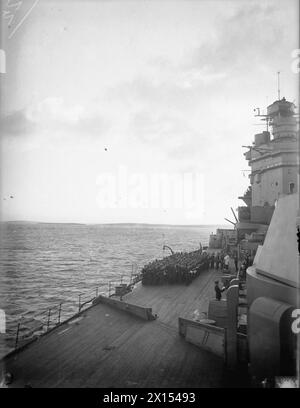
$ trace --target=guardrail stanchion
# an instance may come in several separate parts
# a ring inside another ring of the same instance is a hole
[[[80,295],[78,297],[78,312],[80,312],[81,306],[81,299],[82,293],[80,293]]]
[[[17,348],[19,337],[20,325],[20,321],[17,326],[17,329],[15,343],[15,349]]]
[[[47,328],[48,331],[50,323],[51,310],[49,307],[48,313]]]
[[[58,320],[58,324],[60,324],[61,314],[62,303],[59,304]]]

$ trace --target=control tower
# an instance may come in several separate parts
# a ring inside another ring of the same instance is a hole
[[[283,98],[277,100],[267,107],[266,114],[262,114],[260,109],[256,108],[256,116],[266,122],[266,130],[255,135],[254,140],[251,146],[245,146],[248,150],[244,155],[251,169],[249,175],[250,185],[244,195],[239,198],[247,205],[238,207],[238,221],[235,227],[238,231],[240,249],[249,251],[254,255],[259,244],[263,243],[274,212],[275,207],[280,197],[291,194],[298,194],[299,190],[299,132],[296,117],[294,104]]]
[[[298,151],[298,140],[297,123],[295,115],[295,105],[284,98],[276,101],[267,107],[267,114],[263,116],[258,108],[258,116],[267,122],[267,130],[255,135],[255,139],[252,146],[248,146],[249,150],[245,154],[246,159],[251,169],[250,176],[250,186],[244,196],[238,197],[246,203],[246,207],[240,207],[238,209],[240,222],[245,222],[265,224],[269,224],[277,201],[281,195],[294,193],[298,192],[298,179],[299,175],[298,168],[299,164]]]

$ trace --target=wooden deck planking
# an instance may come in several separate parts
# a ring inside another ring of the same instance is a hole
[[[214,270],[207,270],[202,273],[193,283],[187,286],[181,285],[147,286],[138,285],[133,292],[122,298],[126,301],[144,306],[152,307],[154,313],[158,315],[160,320],[175,327],[178,327],[178,317],[180,316],[188,318],[192,318],[193,311],[197,309],[201,312],[207,312],[208,308],[208,303],[210,299],[215,297],[214,288],[214,280],[221,276],[221,272]]]
[[[64,324],[7,360],[5,369],[14,375],[13,387],[22,387],[27,383],[34,387],[205,387],[216,387],[221,385],[222,380],[223,362],[218,358],[184,341],[178,334],[178,316],[190,317],[196,308],[207,311],[208,301],[214,294],[213,280],[219,275],[216,271],[205,271],[190,286],[174,285],[155,287],[144,287],[140,285],[131,293],[126,296],[124,300],[144,306],[153,307],[153,312],[159,315],[158,321],[147,322],[126,313],[102,304],[97,305],[83,313],[82,318],[73,324]]]

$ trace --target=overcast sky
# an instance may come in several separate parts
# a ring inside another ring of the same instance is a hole
[[[72,1],[30,0],[22,2],[10,22],[7,13],[2,25],[5,39],[1,47],[6,51],[6,73],[1,75],[1,219],[6,220],[26,220],[56,222],[133,222],[191,224],[211,224],[224,223],[224,217],[232,218],[230,207],[244,204],[237,199],[248,187],[247,163],[244,159],[242,146],[251,144],[255,134],[265,129],[253,115],[254,107],[264,108],[277,99],[277,71],[281,71],[281,95],[297,104],[297,74],[292,72],[292,51],[298,48],[298,0],[251,0],[136,1]],[[145,196],[153,174],[179,177],[200,175],[200,200],[194,208],[151,207],[146,198],[141,205],[131,197],[124,201],[124,195]],[[113,205],[103,205],[103,197],[108,191],[103,179],[107,174],[118,183]],[[122,172],[127,174],[127,180],[118,178]],[[7,10],[9,2],[4,1],[2,9]]]

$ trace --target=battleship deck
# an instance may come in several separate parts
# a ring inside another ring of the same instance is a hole
[[[61,325],[21,350],[9,356],[4,360],[5,366],[0,368],[13,374],[13,381],[11,387],[99,387],[221,387],[223,382],[223,363],[222,359],[192,345],[178,335],[178,316],[191,318],[194,310],[207,311],[209,299],[214,296],[214,279],[221,274],[214,270],[206,270],[189,286],[180,285],[144,286],[140,284],[123,299],[128,302],[152,308],[159,317],[153,321],[146,321],[103,304],[94,305],[67,323]]]

